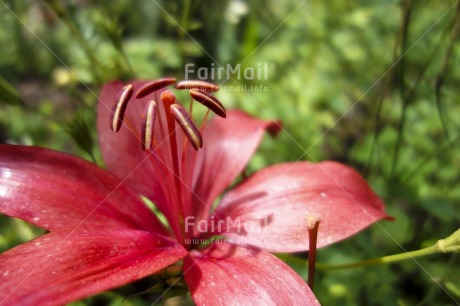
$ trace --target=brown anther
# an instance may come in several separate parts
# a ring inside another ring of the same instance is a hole
[[[162,92],[160,97],[162,101],[165,105],[171,105],[175,103],[176,97],[174,93],[170,90],[166,90]]]
[[[143,116],[144,122],[143,120],[141,131],[141,135],[142,149],[146,151],[152,148],[154,132],[154,125],[156,117],[157,108],[157,104],[155,101],[151,100],[146,106]]]
[[[186,111],[185,111],[183,107],[177,104],[171,104],[170,109],[171,113],[177,122],[178,122],[187,138],[188,138],[195,150],[197,150],[203,146],[203,141],[200,133],[198,129],[193,122]]]
[[[220,101],[217,98],[210,94],[206,92],[198,90],[199,91],[191,90],[190,91],[190,95],[193,99],[202,104],[208,108],[216,114],[221,117],[226,118],[226,111],[224,107]]]
[[[113,131],[118,132],[122,125],[126,108],[129,101],[133,93],[133,85],[129,84],[124,86],[117,96],[113,103],[111,113],[110,123],[110,127]]]
[[[175,83],[177,79],[173,78],[161,78],[148,83],[141,87],[136,93],[136,98],[142,98],[154,92],[167,86]]]
[[[210,92],[217,92],[220,88],[216,85],[208,82],[197,80],[185,80],[178,82],[175,87],[177,89],[194,90],[198,90]]]

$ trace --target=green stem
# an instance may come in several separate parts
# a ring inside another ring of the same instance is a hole
[[[186,32],[188,32],[188,23],[190,11],[190,7],[191,5],[190,0],[185,0],[181,18],[181,26],[183,29],[179,33],[182,39],[186,37],[185,36]]]
[[[323,264],[317,263],[316,268],[320,270],[335,270],[353,268],[358,267],[362,267],[380,264],[386,264],[405,260],[410,259],[415,259],[413,258],[434,254],[439,252],[439,251],[436,245],[434,245],[429,247],[414,251],[398,254],[381,257],[362,261],[353,263],[333,265],[327,264]]]
[[[100,72],[104,70],[94,54],[93,51],[87,42],[82,36],[81,34],[72,22],[68,17],[67,15],[61,17],[61,19],[67,26],[76,39],[84,50],[88,57],[93,67],[95,67],[94,70],[95,76],[98,81],[101,82],[101,77]]]
[[[44,0],[50,7],[54,12],[66,25],[69,29],[72,34],[77,40],[80,45],[84,50],[90,61],[92,66],[94,75],[96,79],[99,83],[102,83],[101,75],[103,68],[96,57],[91,47],[88,43],[83,37],[77,28],[67,14],[60,0]]]
[[[406,0],[403,4],[400,45],[400,50],[399,54],[395,53],[395,61],[399,61],[395,74],[400,97],[401,97],[402,107],[397,130],[398,132],[396,142],[394,147],[390,172],[390,177],[389,175],[390,182],[395,178],[397,167],[399,160],[399,154],[403,140],[403,134],[405,126],[407,110],[410,102],[406,95],[406,77],[405,79],[406,71],[406,60],[405,56],[407,49],[407,45],[409,38],[409,27],[413,10],[413,4],[412,0]]]
[[[136,75],[132,66],[126,54],[123,46],[121,44],[119,48],[117,48],[119,53],[120,53],[129,71],[129,73],[133,78]]]
[[[186,58],[186,51],[185,53],[186,46],[185,42],[186,38],[186,34],[188,33],[188,26],[190,13],[191,5],[191,0],[185,0],[184,3],[181,19],[180,24],[179,34],[180,40],[180,47],[182,66],[186,65],[185,64]]]
[[[7,104],[12,105],[25,106],[25,102],[24,101],[21,97],[19,93],[13,85],[0,75],[0,101],[2,101],[6,103]]]

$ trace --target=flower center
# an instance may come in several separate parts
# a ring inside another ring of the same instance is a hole
[[[188,111],[178,102],[174,93],[164,88],[177,82],[175,78],[162,78],[145,84],[134,93],[134,87],[130,84],[123,87],[113,103],[110,121],[110,127],[114,132],[118,132],[124,123],[140,142],[142,150],[145,151],[157,175],[157,180],[163,192],[163,201],[169,204],[169,215],[165,212],[166,208],[161,209],[168,219],[178,239],[185,239],[187,235],[184,231],[183,221],[185,217],[194,214],[190,211],[191,205],[186,204],[191,202],[193,186],[193,171],[198,149],[203,147],[202,133],[207,123],[210,110],[220,117],[226,118],[226,110],[218,99],[211,94],[219,89],[217,85],[202,81],[195,81],[189,80],[178,82],[174,88],[181,90],[189,90],[190,99],[190,106]],[[136,128],[132,123],[140,121],[135,118],[128,118],[125,114],[129,102],[135,99],[143,99],[143,103],[147,102],[141,117],[141,125]],[[192,119],[193,101],[197,101],[206,107],[207,111],[199,129]],[[181,132],[176,132],[176,128],[180,128]]]

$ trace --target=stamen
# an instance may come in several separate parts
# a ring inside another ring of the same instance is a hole
[[[211,110],[216,114],[221,117],[226,118],[226,111],[224,107],[220,101],[217,98],[210,94],[206,92],[199,90],[198,91],[190,90],[190,94],[192,98],[198,102],[202,103],[205,106]]]
[[[183,108],[183,107],[177,104],[172,104],[170,107],[171,113],[179,124],[192,145],[196,150],[203,147],[203,143],[201,135],[198,129],[190,118],[187,112]]]
[[[112,108],[110,122],[110,127],[114,132],[118,132],[123,124],[124,114],[128,103],[133,93],[133,87],[131,84],[124,86],[118,95],[113,103]]]
[[[136,98],[142,98],[154,92],[167,86],[175,83],[176,82],[176,78],[161,78],[148,83],[143,86],[138,90],[136,94]]]
[[[185,80],[177,83],[175,87],[177,89],[194,90],[198,90],[210,92],[217,92],[220,88],[216,85],[208,82],[197,80]]]
[[[142,137],[142,149],[145,151],[149,150],[152,148],[154,131],[154,124],[156,117],[157,103],[152,100],[146,105],[146,109],[144,114],[143,115],[144,120],[142,124],[142,131],[141,129]]]

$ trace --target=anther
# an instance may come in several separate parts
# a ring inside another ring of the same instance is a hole
[[[177,104],[171,104],[170,109],[171,113],[177,122],[178,122],[186,136],[189,140],[193,147],[197,150],[203,146],[203,141],[200,133],[198,129],[193,122],[186,111],[185,111],[183,107]]]
[[[216,114],[221,117],[226,118],[226,111],[224,107],[220,101],[217,98],[210,94],[206,92],[198,90],[199,91],[191,90],[190,91],[190,96],[196,101],[201,103],[212,111]]]
[[[198,90],[210,92],[217,92],[220,88],[216,85],[208,82],[197,80],[185,80],[177,83],[175,87],[177,89],[194,90]]]
[[[113,103],[112,108],[110,122],[110,127],[113,131],[118,132],[122,125],[126,108],[129,101],[133,93],[133,87],[131,84],[124,86],[118,95]]]
[[[142,98],[154,92],[167,86],[175,83],[177,79],[173,78],[161,78],[148,83],[141,87],[136,93],[136,98]]]
[[[151,149],[152,147],[154,131],[154,123],[156,118],[157,104],[155,101],[151,100],[146,106],[145,113],[144,111],[143,118],[144,120],[142,124],[141,134],[142,140],[141,138],[142,144],[142,149],[146,151]]]

